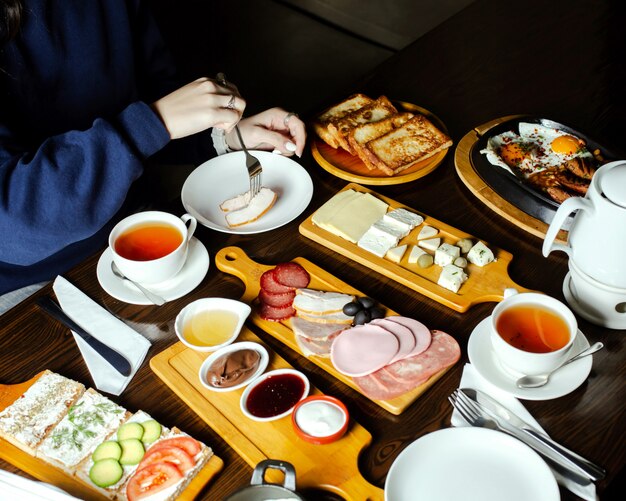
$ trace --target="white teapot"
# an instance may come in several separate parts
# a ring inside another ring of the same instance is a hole
[[[609,286],[626,289],[626,161],[622,160],[603,165],[595,173],[585,197],[573,197],[564,201],[557,211],[547,231],[542,250],[545,257],[555,250],[560,250],[566,253],[579,269],[595,280]],[[571,226],[566,245],[553,242],[567,217],[574,211],[578,211]]]

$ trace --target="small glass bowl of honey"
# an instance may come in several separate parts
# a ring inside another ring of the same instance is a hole
[[[200,352],[212,352],[230,344],[237,338],[245,321],[251,312],[250,306],[240,301],[224,298],[204,298],[195,301],[186,306],[178,315],[175,322],[175,330],[180,341],[188,347]]]

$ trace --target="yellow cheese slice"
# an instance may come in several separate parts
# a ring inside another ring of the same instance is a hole
[[[346,204],[331,217],[323,227],[335,234],[355,244],[361,238],[374,222],[380,219],[387,212],[388,204],[380,200],[368,193],[351,200]]]
[[[348,189],[338,193],[335,195],[319,208],[314,214],[312,218],[312,222],[317,225],[322,227],[327,224],[330,219],[348,203],[356,198],[359,198],[362,194],[352,189]]]

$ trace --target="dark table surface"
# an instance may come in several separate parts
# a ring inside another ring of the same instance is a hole
[[[621,2],[595,1],[550,2],[528,1],[514,8],[496,0],[477,1],[383,64],[364,80],[361,88],[345,89],[345,95],[358,91],[422,105],[442,118],[456,144],[471,128],[498,117],[521,113],[550,118],[584,131],[609,147],[624,150],[626,100],[624,10]],[[353,418],[373,434],[373,442],[358,459],[365,479],[381,487],[394,458],[411,442],[427,433],[450,426],[451,408],[446,397],[457,387],[467,355],[467,341],[474,327],[492,311],[494,303],[478,304],[465,313],[455,312],[325,248],[298,234],[298,224],[346,183],[322,170],[307,151],[301,161],[313,178],[315,188],[312,202],[301,217],[281,228],[259,235],[240,236],[217,233],[201,226],[196,234],[213,256],[222,247],[233,245],[243,248],[255,261],[272,264],[302,256],[400,313],[452,334],[462,347],[462,360],[400,416],[393,416],[255,327],[250,328],[294,366],[305,371],[323,392],[343,398]],[[239,298],[243,289],[239,280],[212,267],[198,288],[186,296],[160,307],[128,305],[111,297],[100,287],[96,278],[97,254],[66,274],[66,278],[148,338],[153,344],[145,363],[123,394],[114,400],[131,410],[143,409],[166,425],[175,425],[212,446],[226,467],[203,492],[202,499],[218,499],[250,482],[251,468],[152,372],[147,360],[175,342],[174,321],[176,314],[190,301],[207,296]],[[579,317],[579,326],[590,342],[603,341],[606,347],[594,356],[592,373],[584,384],[567,396],[547,401],[524,401],[525,406],[554,439],[606,468],[608,477],[596,484],[602,500],[616,496],[616,482],[624,463],[626,332],[600,328]],[[434,172],[416,181],[401,185],[374,187],[378,192],[513,253],[509,274],[515,282],[563,300],[561,289],[568,265],[563,253],[541,256],[542,240],[527,233],[488,209],[472,195],[456,175],[452,150]],[[89,373],[67,329],[41,312],[31,298],[0,317],[0,382],[8,384],[22,382],[46,367],[91,386]],[[577,499],[571,493],[561,490],[562,499]],[[16,471],[13,466],[0,460],[0,468]],[[39,294],[52,293],[48,285]],[[180,204],[173,211],[183,213]]]

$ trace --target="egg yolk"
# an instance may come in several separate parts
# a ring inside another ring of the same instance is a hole
[[[509,143],[502,146],[499,151],[500,155],[506,164],[513,167],[519,166],[524,159],[528,156],[529,149],[527,145],[518,143]]]
[[[573,154],[577,152],[584,143],[578,139],[570,135],[565,135],[555,138],[551,143],[551,148],[553,152],[564,155]]]

